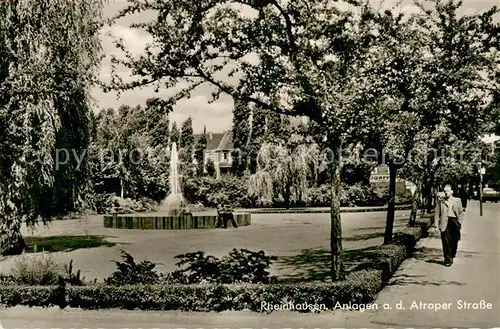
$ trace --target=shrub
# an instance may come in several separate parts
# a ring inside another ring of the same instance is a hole
[[[412,252],[417,242],[427,231],[430,226],[430,220],[420,219],[416,227],[407,227],[401,231],[396,233],[393,238],[391,244],[381,246],[376,254],[375,258],[369,261],[363,263],[357,266],[356,270],[362,270],[371,269],[380,270],[382,274],[382,283],[384,284],[389,280],[400,265]]]
[[[25,253],[18,257],[15,261],[14,267],[11,270],[10,274],[15,283],[29,285],[50,285],[57,284],[59,276],[63,275],[63,266],[55,260],[50,254],[44,253],[27,254]]]
[[[75,274],[73,271],[73,260],[70,260],[69,264],[64,266],[64,273],[62,277],[62,278],[66,284],[67,283],[71,285],[80,286],[84,285],[85,283],[85,278],[81,276],[81,272],[79,269]]]
[[[9,285],[16,284],[14,277],[11,275],[0,274],[0,286],[5,285]]]
[[[202,203],[204,206],[214,208],[221,203],[229,203],[232,208],[243,208],[251,206],[251,198],[248,197],[246,187],[246,177],[238,177],[231,174],[224,174],[218,179],[211,177],[199,177],[188,179],[184,182],[183,189],[184,196],[191,202],[196,203]]]
[[[346,280],[338,282],[278,284],[260,284],[202,285],[198,284],[182,285],[143,285],[109,286],[101,285],[77,287],[71,286],[65,289],[63,299],[55,293],[57,287],[7,286],[0,287],[0,304],[8,306],[22,305],[37,306],[53,306],[55,301],[59,301],[71,307],[89,309],[117,308],[123,309],[200,311],[249,310],[260,312],[269,312],[273,310],[261,307],[270,304],[323,304],[329,309],[333,309],[336,303],[368,303],[374,300],[381,287],[380,271],[372,271],[353,272]],[[306,308],[304,312],[319,311],[313,308]]]
[[[221,262],[222,264],[222,268],[220,282],[223,283],[239,283],[243,282],[254,283],[271,283],[276,278],[270,277],[270,273],[266,270],[271,265],[272,261],[278,258],[274,256],[267,256],[264,251],[255,252],[245,249],[238,249],[240,250],[233,249],[229,254],[229,256],[224,257]]]
[[[59,291],[57,286],[28,286],[9,285],[5,286],[0,286],[0,304],[8,307],[12,307],[20,305],[34,307],[45,307],[60,306],[61,301],[58,295]]]
[[[197,252],[182,254],[174,257],[181,260],[176,265],[180,267],[187,265],[184,269],[176,270],[176,274],[172,274],[171,278],[173,278],[177,275],[180,279],[183,275],[182,281],[186,283],[214,282],[216,282],[220,275],[221,269],[220,260],[212,256],[205,256],[204,251],[197,251]]]
[[[89,195],[88,199],[90,210],[99,214],[104,214],[116,212],[117,213],[127,214],[141,212],[149,212],[154,211],[158,208],[159,204],[154,200],[147,198],[132,199],[130,198],[123,198],[119,197],[114,194],[103,194],[95,193]]]
[[[92,211],[96,212],[98,214],[102,214],[109,213],[113,209],[114,199],[114,194],[109,194],[90,193],[88,196],[89,207],[90,207]]]
[[[350,186],[342,185],[341,198],[341,206],[383,206],[387,201],[383,192],[377,191],[370,185],[365,185],[358,184]]]
[[[151,212],[157,209],[158,204],[152,200],[145,198],[141,198],[136,200],[128,198],[124,198],[113,196],[112,199],[113,204],[110,212],[114,212],[123,214],[127,214],[141,212]]]
[[[117,269],[111,276],[105,279],[105,283],[109,285],[119,285],[142,284],[153,284],[157,283],[160,277],[154,270],[156,264],[149,261],[143,261],[139,263],[136,263],[133,257],[125,251],[121,250],[123,262],[115,261]]]
[[[272,262],[277,257],[265,255],[264,251],[255,252],[245,249],[236,250],[235,248],[229,254],[221,259],[211,256],[207,256],[201,251],[179,255],[175,257],[181,260],[176,264],[178,267],[186,266],[165,276],[165,280],[169,282],[193,284],[198,283],[217,283],[221,284],[238,283],[271,283],[275,278],[269,276],[270,273],[266,271]]]
[[[308,189],[306,194],[307,204],[308,206],[325,207],[330,206],[331,202],[331,190],[330,192],[331,187],[327,184],[324,184],[318,187],[313,187]]]
[[[414,198],[410,195],[401,195],[397,194],[395,197],[395,202],[397,205],[410,204],[412,203],[413,199]]]

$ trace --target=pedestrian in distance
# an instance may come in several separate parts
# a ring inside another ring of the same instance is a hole
[[[219,204],[217,207],[217,215],[216,219],[215,228],[221,228],[222,224],[223,209],[222,204]]]
[[[443,249],[444,259],[444,265],[448,267],[452,265],[458,249],[458,243],[461,238],[461,229],[464,218],[464,213],[461,199],[453,196],[453,191],[451,185],[447,184],[444,188],[444,194],[438,194],[438,198],[436,205],[434,220],[434,229],[440,232]]]
[[[465,185],[460,185],[459,188],[459,193],[463,210],[465,212],[467,207],[467,203],[469,198]]]
[[[222,228],[227,229],[228,220],[232,222],[231,223],[234,228],[238,228],[236,221],[235,221],[233,213],[231,208],[226,204],[222,205],[220,204],[217,209],[217,218],[215,226],[215,228]]]
[[[237,224],[234,218],[234,216],[232,210],[229,206],[230,205],[225,205],[224,208],[224,212],[222,217],[223,221],[224,229],[227,229],[227,225],[229,220],[230,220],[233,227],[234,228],[238,228]]]

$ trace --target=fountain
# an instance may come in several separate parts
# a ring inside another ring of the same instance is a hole
[[[166,199],[163,202],[160,208],[160,211],[164,211],[170,216],[178,216],[181,209],[185,207],[187,203],[182,193],[181,189],[181,185],[178,164],[178,156],[176,143],[174,142],[171,147],[170,158],[170,171],[169,180],[170,192]]]
[[[193,213],[188,211],[182,212],[182,210],[186,210],[187,202],[182,193],[179,169],[179,162],[176,142],[171,145],[170,160],[170,170],[169,179],[170,193],[162,203],[158,212],[152,213],[142,213],[130,215],[126,214],[122,215],[117,214],[107,215],[104,216],[104,227],[109,228],[126,229],[203,229],[214,228],[218,214],[213,211]],[[250,213],[235,213],[234,216],[238,226],[246,226],[251,224],[251,217]]]

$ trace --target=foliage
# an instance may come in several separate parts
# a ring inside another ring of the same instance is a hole
[[[146,105],[145,107],[146,111],[144,121],[142,127],[138,127],[141,129],[144,129],[150,137],[150,146],[153,148],[161,147],[165,148],[168,144],[169,136],[169,124],[168,113],[172,110],[159,98],[148,98],[146,101]]]
[[[222,203],[230,204],[234,208],[245,208],[252,205],[252,200],[247,196],[246,186],[247,176],[239,177],[229,174],[224,174],[218,179],[211,177],[200,177],[189,179],[183,188],[184,195],[186,199],[192,202],[199,202],[206,206],[215,208]]]
[[[86,163],[84,158],[79,167],[75,166],[75,155],[80,158],[87,145],[89,132],[90,92],[101,59],[99,31],[102,21],[102,0],[54,1],[36,1],[17,0],[0,3],[0,131],[0,192],[0,253],[20,253],[23,248],[20,232],[21,221],[32,227],[39,221],[47,222],[54,213],[67,211],[80,206],[77,200],[86,190]],[[62,158],[57,159],[57,154],[63,154],[74,159]],[[67,151],[56,151],[56,147]]]
[[[246,149],[247,153],[245,154],[246,162],[248,166],[246,169],[252,174],[257,171],[259,153],[262,145],[266,138],[266,118],[269,112],[265,109],[258,106],[254,106],[249,108],[250,112],[250,136],[247,145]]]
[[[90,208],[98,214],[107,214],[112,213],[129,214],[141,212],[152,212],[157,210],[159,206],[158,202],[145,197],[141,197],[137,199],[125,198],[118,197],[113,194],[106,194],[94,193],[89,195],[89,202]]]
[[[219,283],[223,284],[234,283],[269,283],[275,280],[266,270],[276,257],[272,256],[267,256],[263,251],[255,252],[245,249],[233,249],[229,254],[221,259],[216,258],[212,256],[207,256],[201,251],[179,255],[175,257],[181,260],[176,265],[180,267],[187,265],[186,267],[175,272],[171,277],[172,279],[177,277],[178,283],[192,284],[193,283]]]
[[[168,129],[168,122],[167,113],[171,109],[155,98],[147,100],[145,107],[138,106],[134,108],[127,106],[122,106],[116,111],[110,109],[100,112],[96,118],[96,135],[93,141],[90,154],[91,168],[95,194],[105,195],[114,193],[122,198],[129,197],[138,199],[145,197],[158,201],[163,200],[168,191],[168,179],[169,151],[167,147]]]
[[[243,174],[247,168],[248,162],[248,147],[250,140],[250,109],[248,108],[248,104],[236,101],[233,110],[232,132],[233,136],[233,146],[235,150],[231,155],[233,159],[232,168],[232,173],[239,176],[243,175]]]
[[[27,245],[26,252],[36,252],[37,249],[46,252],[68,252],[80,249],[93,248],[104,246],[113,246],[116,244],[105,240],[105,237],[101,236],[85,235],[80,236],[74,235],[70,235],[66,236],[62,235],[57,235],[53,236],[39,237],[30,236],[25,239]]]
[[[128,198],[123,199],[118,197],[113,197],[113,204],[111,210],[107,212],[124,214],[142,212],[150,212],[157,209],[158,203],[153,201],[146,198],[142,198],[135,200]]]
[[[87,284],[85,278],[81,276],[81,271],[74,272],[73,260],[70,260],[69,264],[65,264],[64,266],[54,259],[52,255],[43,252],[32,254],[24,254],[15,260],[15,264],[8,275],[1,279],[2,284],[11,284],[37,286],[50,286],[59,284],[63,281],[68,284],[76,286],[81,286]],[[95,285],[96,280],[93,281]]]
[[[488,185],[500,187],[500,146],[495,149],[494,159],[493,157],[494,161],[493,164],[489,171],[491,177]]]
[[[22,254],[16,259],[13,267],[10,272],[11,275],[15,283],[25,285],[54,285],[58,283],[59,276],[63,274],[63,266],[54,259],[51,254],[41,253],[37,253],[33,254]]]
[[[247,189],[249,177],[245,176],[240,177],[229,174],[225,174],[219,179],[207,177],[201,177],[189,179],[183,188],[185,197],[191,202],[200,203],[207,207],[215,208],[222,203],[230,204],[234,208],[251,208],[260,206],[259,200],[249,195]],[[373,187],[369,185],[357,184],[350,186],[343,182],[341,192],[341,206],[381,206],[387,204],[388,196],[388,188],[383,188]],[[330,205],[331,200],[330,185],[325,184],[316,187],[312,186],[305,189],[302,196],[302,199],[292,198],[289,204],[292,207],[325,207]],[[272,195],[268,195],[270,202],[265,206],[270,207],[283,207],[283,200],[275,197]],[[405,204],[409,202],[408,198],[398,194],[396,197],[396,204]]]
[[[413,251],[420,238],[426,234],[431,226],[431,220],[427,219],[422,219],[414,226],[405,228],[401,231],[395,234],[390,244],[380,246],[373,259],[358,265],[356,270],[371,269],[377,269],[382,271],[382,283],[385,285],[401,264]]]
[[[169,149],[174,142],[179,146],[180,139],[180,135],[181,133],[178,127],[176,122],[174,121],[172,124],[171,130],[170,133],[170,138]]]
[[[322,161],[320,151],[317,144],[310,144],[302,137],[293,133],[287,143],[264,143],[261,147],[257,155],[258,159],[256,173],[250,176],[248,184],[248,195],[257,199],[259,203],[264,205],[271,204],[276,197],[282,197],[286,206],[290,205],[290,201],[293,193],[298,197],[305,193],[310,181],[315,181],[319,172],[325,169],[326,165]]]
[[[158,282],[159,276],[154,270],[156,264],[146,260],[136,263],[133,257],[126,252],[121,250],[123,261],[124,262],[114,261],[117,266],[117,270],[104,280],[107,285],[112,285],[143,284],[154,284]]]
[[[163,84],[168,88],[182,84],[183,88],[169,99],[172,103],[189,96],[199,85],[209,83],[215,90],[212,95],[215,101],[222,93],[229,94],[236,101],[253,104],[252,113],[251,143],[248,150],[250,158],[249,170],[253,175],[256,165],[256,154],[260,148],[262,128],[270,112],[296,116],[303,115],[318,123],[322,134],[327,137],[330,147],[335,151],[350,139],[353,127],[361,126],[365,117],[362,104],[367,96],[363,89],[366,59],[371,41],[375,39],[372,33],[370,5],[348,1],[348,10],[340,10],[323,2],[308,3],[280,1],[243,4],[256,15],[243,15],[240,3],[234,1],[212,2],[203,0],[196,6],[187,6],[179,1],[164,3],[132,3],[117,15],[116,20],[147,9],[162,13],[152,21],[134,26],[148,31],[153,37],[154,48],[159,49],[158,53],[148,52],[138,60],[128,55],[125,60],[112,59],[118,64],[133,68],[134,75],[129,82],[124,82],[116,75],[115,83],[106,87],[122,90],[130,89],[149,84]],[[340,187],[338,164],[334,161],[330,164],[332,175],[332,247],[337,251],[332,262],[333,279],[339,279],[343,277],[341,234],[338,191]],[[229,77],[237,75],[238,79],[225,82],[219,79],[219,73],[227,68]],[[116,45],[127,53],[122,41],[118,41]],[[256,60],[248,60],[246,54],[251,54]],[[165,30],[174,31],[165,36]]]
[[[348,206],[381,206],[386,204],[387,200],[387,196],[386,191],[380,191],[380,189],[378,194],[373,187],[365,185],[358,184],[350,186],[343,185],[342,191],[342,195],[341,204]]]
[[[183,177],[190,177],[195,173],[195,169],[193,165],[193,161],[194,153],[195,142],[193,132],[192,122],[192,118],[188,117],[182,124],[181,128],[179,145],[180,149],[179,154],[180,165],[180,169],[183,174]]]
[[[216,177],[217,170],[215,166],[214,162],[210,157],[206,162],[205,168],[207,176],[210,177]]]
[[[85,278],[81,276],[81,271],[77,269],[76,275],[73,271],[73,259],[72,261],[71,259],[69,264],[64,266],[64,273],[62,279],[63,277],[64,282],[74,286],[83,286],[85,283]]]
[[[205,166],[205,151],[207,146],[206,127],[205,125],[204,128],[203,132],[195,144],[195,152],[194,156],[197,163],[197,176],[201,176],[204,174]]]
[[[64,299],[69,307],[87,309],[119,309],[203,311],[248,310],[256,312],[266,312],[262,307],[263,302],[274,304],[285,303],[318,305],[323,304],[329,309],[333,309],[337,302],[362,304],[372,302],[381,288],[380,271],[361,271],[350,275],[345,281],[331,283],[265,284],[242,284],[222,285],[218,284],[194,285],[151,285],[107,286],[103,285],[76,287],[72,286],[66,288]],[[10,285],[0,287],[0,300],[3,305],[8,306],[26,305],[47,307],[54,305],[54,287],[14,286]],[[305,308],[302,312],[320,312],[326,309]]]

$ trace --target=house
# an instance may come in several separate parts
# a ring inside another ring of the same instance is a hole
[[[211,133],[213,132],[206,133],[207,146],[205,151],[204,160],[205,167],[209,159],[213,161],[218,176],[221,174],[229,172],[232,166],[232,152],[234,149],[232,133],[233,131],[229,130],[222,133]],[[194,136],[197,142],[202,135],[202,134],[198,134]]]

